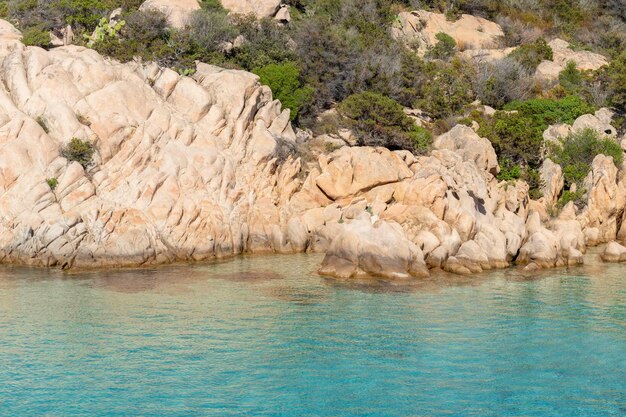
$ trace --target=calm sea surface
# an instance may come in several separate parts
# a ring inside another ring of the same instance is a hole
[[[166,267],[158,269],[79,273],[0,267],[0,415],[5,416],[223,416],[611,416],[626,416],[626,265],[601,265],[596,262],[581,268],[545,272],[529,278],[512,269],[468,278],[439,275],[411,286],[360,283],[344,284],[315,275],[320,256],[297,255],[241,258],[220,264]]]

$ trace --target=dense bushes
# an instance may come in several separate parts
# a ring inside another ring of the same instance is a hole
[[[312,88],[303,86],[300,77],[300,71],[294,63],[290,62],[282,64],[270,64],[252,71],[258,75],[262,84],[269,86],[273,93],[275,99],[280,100],[284,108],[290,109],[291,113],[291,120],[296,120],[302,106],[307,105],[312,95]]]
[[[535,99],[523,101],[516,101],[508,104],[503,111],[499,111],[492,117],[474,115],[480,126],[478,134],[489,139],[501,160],[506,160],[511,167],[519,165],[520,177],[527,180],[533,191],[540,186],[536,170],[540,165],[542,161],[543,132],[552,124],[561,123],[572,123],[580,115],[592,112],[594,109],[577,96],[571,96],[560,100],[542,99]]]
[[[565,185],[569,188],[572,184],[582,185],[582,182],[590,171],[593,160],[598,154],[601,154],[612,157],[615,165],[620,168],[624,159],[624,152],[616,141],[610,138],[600,138],[598,133],[594,129],[587,128],[575,133],[571,134],[565,138],[559,143],[551,143],[549,146],[549,155],[551,159],[562,167],[565,180]]]
[[[562,207],[572,200],[579,205],[585,193],[583,182],[591,169],[591,165],[595,157],[600,154],[612,157],[614,163],[618,168],[622,165],[624,158],[624,153],[619,144],[610,138],[601,138],[595,130],[587,128],[578,132],[571,134],[557,143],[550,143],[548,147],[550,158],[561,166],[565,180],[565,185],[568,190],[563,193],[559,200],[558,205]]]
[[[351,126],[357,136],[360,145],[377,146],[383,146],[393,149],[405,149],[417,152],[423,152],[430,146],[431,138],[429,132],[415,125],[414,121],[404,113],[402,105],[389,98],[377,93],[365,92],[348,96],[339,106],[340,113],[351,121]]]
[[[435,35],[437,42],[427,53],[427,57],[431,58],[440,59],[449,59],[454,53],[456,49],[456,42],[450,35],[440,32]]]
[[[479,66],[476,77],[474,80],[474,87],[477,97],[483,104],[499,108],[514,100],[522,100],[528,98],[531,93],[533,85],[533,80],[532,76],[523,66],[513,59],[505,58],[491,63],[486,63]]]
[[[534,71],[543,60],[553,60],[553,54],[552,50],[545,40],[544,38],[538,38],[535,42],[521,45],[508,55],[509,57],[517,61],[529,71]]]

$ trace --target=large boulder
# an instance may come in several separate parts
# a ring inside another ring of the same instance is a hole
[[[564,186],[564,177],[561,166],[553,162],[551,159],[547,158],[544,161],[539,171],[541,178],[541,191],[547,207],[553,206],[557,201]]]
[[[192,13],[201,8],[198,0],[146,0],[139,8],[140,11],[151,10],[161,11],[167,18],[169,24],[173,27],[179,29],[185,27]]]
[[[441,135],[434,140],[433,147],[436,149],[447,149],[458,153],[467,161],[472,161],[476,163],[478,167],[487,171],[495,175],[499,172],[499,167],[496,154],[489,140],[478,136],[472,128],[462,125],[457,125],[446,133]]]
[[[601,256],[602,260],[606,262],[611,262],[615,263],[620,262],[626,262],[626,248],[622,245],[615,241],[613,241],[607,244]]]
[[[578,218],[584,230],[588,245],[596,245],[614,240],[617,234],[626,202],[626,186],[622,181],[618,181],[618,170],[614,163],[613,158],[603,155],[597,155],[593,161],[591,171],[586,178],[583,185],[587,193],[587,202],[586,206]]]
[[[499,25],[484,18],[463,14],[459,19],[451,21],[443,14],[423,10],[400,12],[392,29],[393,36],[411,46],[416,47],[418,52],[422,54],[437,43],[436,35],[441,32],[445,33],[454,38],[460,50],[473,49],[488,49],[497,46],[499,39],[505,35]]]
[[[223,7],[236,14],[252,14],[258,18],[273,17],[279,11],[282,0],[221,0]],[[284,18],[287,16],[281,16]]]
[[[316,178],[315,183],[324,194],[333,200],[354,196],[378,186],[397,182],[414,175],[399,154],[383,148],[357,147],[356,148],[344,147],[328,155],[321,156],[319,163],[322,173]]]
[[[386,221],[372,219],[369,215],[365,214],[349,223],[343,224],[341,230],[333,240],[322,263],[319,273],[339,278],[349,278],[367,276],[375,276],[392,279],[415,277],[425,277],[429,275],[421,250],[413,243],[406,238],[400,226]]]
[[[553,54],[553,62],[564,67],[568,62],[573,61],[576,65],[577,69],[582,70],[596,70],[603,66],[608,65],[607,59],[602,55],[588,51],[575,51],[567,41],[558,38],[553,40],[548,44],[552,50]]]

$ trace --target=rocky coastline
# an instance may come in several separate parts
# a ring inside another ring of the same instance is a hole
[[[305,165],[297,151],[301,141],[289,122],[289,114],[253,74],[199,63],[191,78],[152,64],[120,64],[83,47],[69,45],[49,50],[22,45],[19,32],[6,21],[0,21],[0,232],[0,263],[63,268],[94,268],[147,266],[182,261],[200,261],[251,253],[325,252],[320,273],[341,278],[371,275],[392,278],[424,277],[434,268],[462,275],[519,264],[528,270],[581,264],[587,247],[608,243],[605,261],[626,260],[626,249],[617,242],[626,238],[624,220],[626,201],[626,170],[616,168],[610,156],[598,155],[585,182],[588,190],[584,209],[568,204],[558,214],[550,211],[564,186],[560,167],[547,159],[542,168],[544,198],[531,200],[528,185],[522,181],[498,181],[494,175],[500,170],[494,148],[471,127],[459,125],[435,139],[431,153],[420,156],[384,148],[347,146],[319,155],[315,161]],[[62,156],[61,149],[73,138],[92,142],[95,148],[94,165],[85,167]],[[603,109],[560,129],[589,127],[606,134],[611,117]]]

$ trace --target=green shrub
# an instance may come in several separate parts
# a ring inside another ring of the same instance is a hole
[[[569,189],[574,183],[580,186],[587,175],[590,171],[593,160],[597,155],[601,154],[612,157],[615,165],[620,168],[624,159],[624,152],[619,145],[613,140],[609,138],[601,138],[595,130],[588,128],[575,133],[571,134],[562,140],[560,144],[549,144],[549,153],[551,159],[562,167],[566,185]]]
[[[576,63],[572,61],[569,61],[564,69],[560,72],[559,77],[559,84],[564,88],[567,93],[572,94],[577,92],[581,89],[583,78],[581,73],[576,67]]]
[[[448,60],[454,53],[456,49],[456,41],[449,35],[445,33],[440,32],[435,35],[438,42],[428,51],[426,55],[429,58]]]
[[[557,202],[557,207],[560,209],[564,208],[569,202],[574,202],[575,205],[579,207],[583,206],[584,204],[583,198],[587,190],[581,188],[573,192],[569,190],[564,190]]]
[[[61,155],[69,161],[76,162],[82,165],[85,170],[93,164],[93,156],[95,152],[95,148],[91,142],[82,140],[75,137],[61,149]]]
[[[538,198],[540,194],[541,181],[537,169],[542,162],[541,155],[543,141],[543,133],[551,124],[560,123],[571,123],[580,115],[592,112],[594,109],[580,98],[572,96],[558,100],[548,99],[535,99],[523,101],[516,101],[508,104],[503,111],[499,111],[492,117],[472,115],[480,126],[478,132],[480,136],[488,138],[492,143],[499,158],[505,166],[500,178],[504,179],[511,174],[507,166],[519,166],[519,172],[514,173],[529,183],[532,198]]]
[[[472,87],[471,78],[473,74],[473,68],[460,60],[454,59],[451,63],[431,62],[423,68],[424,76],[423,84],[418,90],[419,98],[413,105],[422,109],[435,118],[445,118],[452,115],[457,114],[468,104],[474,99],[474,95]]]
[[[226,11],[222,5],[220,0],[201,0],[200,3],[201,8],[208,11],[219,12],[226,13]]]
[[[56,178],[50,178],[46,180],[46,181],[52,191],[54,191],[56,188],[58,184],[58,179]]]
[[[543,37],[539,39],[532,43],[525,44],[520,46],[508,55],[517,61],[530,71],[535,71],[538,65],[544,60],[553,60],[553,54],[552,50]]]
[[[50,32],[41,26],[36,26],[24,30],[22,34],[22,44],[29,46],[38,46],[44,48],[50,47],[51,41]]]
[[[413,120],[404,113],[402,105],[390,98],[377,93],[365,92],[352,95],[346,98],[338,107],[339,112],[350,120],[353,129],[358,139],[359,146],[382,146],[392,149],[404,149],[416,152],[422,152],[427,149],[430,144],[431,138],[429,132],[415,125]]]
[[[300,71],[294,63],[290,62],[280,64],[271,64],[254,70],[253,72],[258,75],[262,84],[269,86],[272,91],[274,98],[280,100],[284,108],[288,108],[291,112],[290,116],[291,120],[296,120],[301,108],[307,104],[310,100],[313,92],[311,87],[303,86],[300,77]]]
[[[412,139],[414,148],[417,153],[425,153],[429,148],[432,143],[432,133],[425,128],[415,125],[409,129],[408,133],[410,138]]]
[[[498,180],[503,181],[510,181],[519,179],[522,175],[522,169],[520,165],[514,163],[507,159],[502,159],[500,162],[500,166],[501,170],[496,176]]]
[[[609,99],[610,104],[622,113],[626,112],[626,52],[622,52],[621,54],[610,62],[608,66],[601,68],[599,72],[599,79],[606,87],[606,89],[612,93]]]

